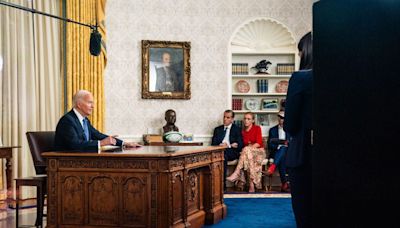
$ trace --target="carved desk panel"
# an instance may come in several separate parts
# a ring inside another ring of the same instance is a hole
[[[226,217],[227,209],[223,199],[223,155],[224,147],[182,146],[184,147],[167,148],[160,146],[146,146],[142,148],[117,152],[83,153],[59,152],[50,152],[42,154],[48,159],[48,210],[47,227],[163,227],[201,227],[205,224],[213,224]]]

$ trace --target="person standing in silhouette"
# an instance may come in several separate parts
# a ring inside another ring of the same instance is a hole
[[[312,40],[311,31],[301,38],[298,44],[298,48],[300,57],[300,70],[292,74],[289,83],[285,107],[285,116],[284,129],[290,136],[288,149],[286,157],[286,165],[289,175],[289,179],[291,190],[293,211],[295,216],[297,227],[300,228],[312,227],[311,221],[312,191],[312,169],[311,162],[312,140],[312,125],[311,127],[312,105],[313,58],[312,49]]]

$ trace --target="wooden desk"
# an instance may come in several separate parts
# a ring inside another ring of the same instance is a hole
[[[20,146],[0,146],[0,157],[1,159],[5,158],[6,160],[6,175],[7,193],[7,203],[9,203],[12,197],[12,167],[11,163],[12,155],[12,149],[15,148],[20,148]]]
[[[42,155],[48,159],[48,210],[47,227],[145,227],[201,227],[205,224],[214,224],[226,217],[227,209],[223,199],[223,155],[224,147],[178,146],[174,152],[166,152],[166,147],[158,146],[145,146],[138,149],[116,152],[87,153],[47,152]]]

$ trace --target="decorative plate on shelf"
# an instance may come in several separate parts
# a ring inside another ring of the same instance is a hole
[[[281,80],[283,81],[279,81],[276,85],[275,89],[277,93],[286,93],[287,91],[289,82],[285,80]]]
[[[236,83],[236,87],[238,91],[242,93],[246,93],[250,91],[250,86],[248,82],[244,80],[240,80]]]
[[[260,105],[258,101],[254,99],[249,99],[245,101],[245,105],[246,109],[251,110],[256,110],[258,109]]]

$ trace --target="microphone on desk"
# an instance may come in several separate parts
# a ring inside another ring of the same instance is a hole
[[[98,26],[96,25],[93,29],[92,27],[92,32],[90,36],[90,44],[89,48],[90,52],[93,56],[97,56],[100,55],[101,49],[101,41],[102,37],[98,30]]]

